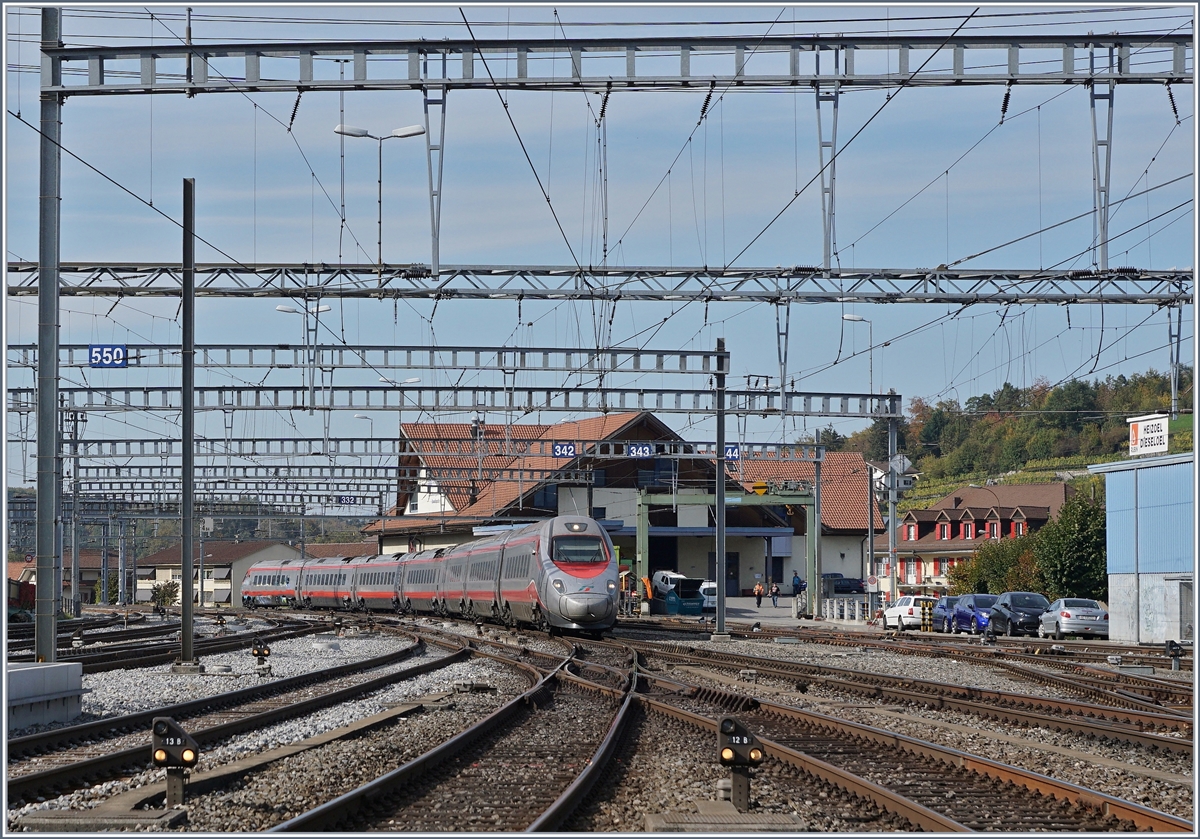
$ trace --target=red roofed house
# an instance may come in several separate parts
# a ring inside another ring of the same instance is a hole
[[[381,553],[456,545],[475,538],[474,528],[527,522],[559,514],[589,515],[605,523],[626,566],[635,559],[637,490],[652,487],[656,493],[701,494],[712,493],[716,462],[708,458],[594,457],[589,450],[554,458],[553,442],[620,441],[679,441],[680,437],[650,412],[629,412],[549,425],[509,425],[406,423],[401,427],[405,437],[427,454],[402,456],[400,464],[418,469],[416,481],[398,491],[397,502],[386,518],[363,529],[378,538]],[[726,509],[727,593],[749,592],[757,579],[777,579],[788,591],[793,569],[804,575],[805,516],[802,510],[740,505]],[[825,569],[859,577],[866,534],[867,473],[860,455],[849,454],[828,459],[821,478]],[[709,505],[681,505],[650,510],[649,571],[672,570],[691,577],[715,578],[714,521]],[[812,480],[812,464],[797,462],[730,464],[726,492],[740,495],[759,479]],[[593,481],[546,480],[553,471],[590,472]],[[502,481],[480,470],[515,470]],[[517,476],[517,470],[542,470],[538,478]]]
[[[980,545],[990,540],[1018,537],[1038,529],[1054,516],[1074,490],[1065,483],[999,485],[984,487],[963,487],[924,510],[911,510],[899,517],[899,525],[896,537],[898,589],[906,593],[944,593],[948,584],[946,572],[956,564],[972,556]],[[887,535],[876,539],[876,556],[881,559],[887,556]]]
[[[248,568],[257,561],[300,558],[300,550],[280,542],[263,540],[238,542],[230,541],[204,540],[203,547],[205,555],[204,562],[203,606],[241,604],[240,586]],[[175,545],[144,557],[138,557],[138,601],[148,601],[150,591],[155,584],[173,580],[182,585],[182,565],[179,545]],[[193,591],[199,593],[202,589],[197,581],[200,545],[196,545],[193,555]]]

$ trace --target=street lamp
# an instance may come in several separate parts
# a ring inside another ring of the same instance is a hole
[[[400,465],[400,459],[407,450],[407,446],[404,441],[403,424],[402,418],[404,402],[406,398],[405,393],[401,391],[401,399],[400,406],[398,410],[398,436],[397,440],[398,448],[398,465]],[[378,380],[382,383],[398,386],[417,384],[421,382],[421,377],[413,377],[407,378],[400,382],[395,381],[381,375]],[[400,487],[398,483],[397,492],[400,493]]]
[[[370,417],[364,414],[355,414],[354,418],[368,421],[370,424],[371,432],[371,437],[374,438],[373,425],[373,418]]]
[[[997,494],[990,488],[980,485],[971,483],[973,484],[968,484],[968,487],[976,489],[980,489],[989,492],[992,496],[998,509],[1001,505],[1002,506]],[[989,538],[991,538],[989,534]]]
[[[307,355],[309,382],[309,414],[313,414],[315,399],[316,359],[316,347],[317,339],[316,334],[319,324],[319,314],[331,311],[331,307],[323,304],[313,305],[306,305],[303,311],[292,306],[280,304],[275,307],[277,312],[302,315],[304,319],[303,325],[305,349]],[[312,315],[315,319],[313,328],[310,333],[308,325],[308,315]]]
[[[425,134],[425,128],[420,125],[411,125],[396,129],[386,136],[379,136],[371,135],[366,129],[340,124],[335,127],[334,132],[344,136],[375,139],[378,143],[378,269],[381,276],[382,270],[382,142],[387,139],[412,137]]]
[[[873,383],[873,325],[871,321],[855,314],[842,314],[843,321],[854,322],[856,323],[863,322],[867,323],[869,330],[869,388],[871,394],[874,394]]]

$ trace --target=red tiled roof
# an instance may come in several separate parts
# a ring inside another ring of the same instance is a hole
[[[860,452],[826,452],[822,463],[821,476],[821,520],[823,530],[866,531],[870,472]],[[815,478],[815,466],[812,462],[747,459],[739,462],[741,475],[731,468],[731,475],[738,479],[748,490],[756,482],[785,480],[814,482]],[[882,516],[877,508],[874,515],[876,531],[883,528]]]
[[[1013,507],[1034,505],[1049,508],[1051,517],[1056,516],[1059,509],[1066,500],[1074,494],[1074,489],[1061,481],[1037,484],[1013,484],[982,487],[962,487],[932,505],[929,509],[948,509],[967,507],[990,509],[994,506]]]
[[[291,547],[279,541],[262,540],[241,542],[206,540],[204,546],[206,564],[225,565],[274,546]],[[138,558],[137,562],[139,566],[158,565],[176,565],[181,563],[181,551],[177,544],[147,556]],[[193,561],[199,560],[199,545],[194,546]],[[299,557],[299,549],[289,548],[295,551]],[[110,552],[110,564],[114,561]]]
[[[528,494],[545,482],[488,481],[476,481],[476,501],[470,502],[470,481],[439,481],[439,488],[448,494],[457,511],[451,515],[421,514],[372,523],[363,529],[364,534],[391,534],[427,531],[435,527],[452,526],[458,529],[492,519],[516,502],[523,493]],[[626,412],[549,425],[511,425],[509,431],[510,439],[531,440],[554,440],[558,439],[599,440],[612,438],[639,421],[656,419],[648,412]],[[475,468],[478,463],[477,454],[458,454],[457,442],[465,441],[470,445],[472,427],[468,424],[404,424],[405,435],[414,438],[447,439],[450,454],[423,458],[424,465]],[[495,468],[522,468],[534,470],[566,469],[577,461],[546,456],[513,458],[496,455],[484,455],[484,466]],[[491,426],[497,433],[484,439],[498,442],[504,440],[502,427]],[[396,515],[398,510],[392,509],[388,515]]]

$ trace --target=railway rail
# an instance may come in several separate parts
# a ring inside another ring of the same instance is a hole
[[[642,700],[665,713],[715,729],[716,717],[732,712],[763,741],[764,751],[772,757],[800,764],[823,780],[834,782],[894,813],[895,802],[879,796],[880,786],[909,802],[904,816],[919,829],[943,832],[994,830],[1013,832],[1040,830],[1104,832],[1141,830],[1194,833],[1192,822],[1032,772],[884,730],[762,700],[640,674],[640,683],[655,694],[644,696]],[[893,770],[899,760],[907,767],[901,774]]]
[[[768,676],[793,682],[802,688],[815,683],[833,690],[881,699],[952,710],[1023,726],[1036,726],[1189,755],[1193,753],[1192,720],[1177,715],[1049,698],[840,668],[705,649],[664,649],[642,642],[629,641],[628,645],[646,660],[659,659],[677,664],[720,669],[736,673],[752,668],[758,676]]]
[[[99,780],[111,778],[131,768],[138,772],[149,764],[149,727],[152,717],[167,716],[189,721],[189,731],[201,746],[250,730],[311,712],[446,665],[468,655],[463,648],[442,658],[378,676],[362,678],[371,670],[399,662],[423,649],[419,640],[410,647],[383,656],[145,712],[58,729],[8,741],[7,790],[10,803],[56,794]]]
[[[550,830],[560,824],[590,787],[615,743],[615,734],[628,711],[631,695],[597,686],[559,670],[542,677],[532,689],[474,726],[401,767],[353,791],[271,829],[280,832],[324,830],[395,830],[399,824],[408,831],[484,830]]]

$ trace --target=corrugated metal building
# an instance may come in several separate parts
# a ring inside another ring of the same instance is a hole
[[[1107,564],[1109,591],[1110,639],[1123,642],[1150,643],[1194,638],[1194,611],[1193,578],[1195,561],[1196,519],[1194,499],[1195,464],[1193,454],[1181,454],[1108,463],[1089,467],[1090,472],[1106,475]]]

